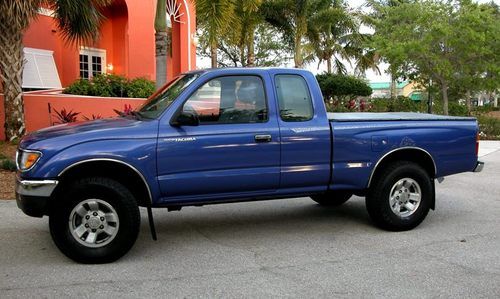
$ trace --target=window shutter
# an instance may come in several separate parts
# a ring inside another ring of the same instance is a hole
[[[53,56],[53,51],[30,48],[24,48],[24,51],[26,63],[23,72],[23,81],[22,88],[38,88],[42,89],[55,88],[60,88],[62,87]]]

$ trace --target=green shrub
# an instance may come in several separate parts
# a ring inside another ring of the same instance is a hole
[[[92,87],[92,86],[89,80],[82,79],[78,79],[73,83],[62,91],[66,94],[85,95],[90,95]]]
[[[10,159],[3,159],[5,160],[0,160],[0,168],[4,170],[13,171],[17,170],[16,169],[16,165],[14,161]]]
[[[145,98],[150,96],[155,90],[154,82],[143,78],[137,78],[130,81],[126,77],[112,74],[98,74],[90,80],[80,79],[76,81],[65,89],[64,89],[63,93],[68,94],[82,95],[106,97],[138,97]]]
[[[488,113],[492,111],[495,111],[496,108],[500,108],[498,107],[494,107],[491,105],[487,105],[483,106],[473,107],[474,112],[477,114],[484,114]]]
[[[374,98],[369,100],[370,106],[370,112],[387,112],[391,99],[383,98]]]
[[[421,102],[417,102],[407,97],[400,96],[395,99],[383,98],[378,98],[370,99],[371,109],[370,107],[369,111],[374,112],[425,112],[425,107]]]
[[[368,83],[361,79],[351,76],[342,75],[338,74],[333,74],[325,73],[316,76],[319,85],[322,93],[326,101],[332,99],[337,100],[341,100],[345,102],[351,99],[355,98],[359,96],[369,96],[372,94],[372,90]]]
[[[467,116],[469,115],[468,110],[466,106],[454,101],[452,103],[451,100],[448,104],[448,109],[449,115],[458,116]]]
[[[91,83],[92,86],[91,91],[91,96],[116,97],[127,97],[127,91],[128,79],[122,76],[115,75],[111,74],[98,74],[92,78]]]
[[[500,119],[494,117],[490,117],[482,115],[478,115],[477,117],[479,124],[481,139],[489,139],[500,140]]]
[[[345,105],[340,102],[336,102],[332,103],[327,102],[325,105],[328,113],[329,112],[351,112]]]
[[[152,95],[155,91],[155,83],[152,81],[145,78],[135,78],[129,82],[127,93],[129,97],[140,98],[147,98]]]

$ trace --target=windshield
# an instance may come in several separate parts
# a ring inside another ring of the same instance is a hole
[[[171,81],[164,87],[157,92],[152,96],[137,110],[142,117],[149,118],[156,118],[162,114],[166,109],[180,94],[184,90],[195,80],[199,77],[199,74],[186,74],[178,77]]]

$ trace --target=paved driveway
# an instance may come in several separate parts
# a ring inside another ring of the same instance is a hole
[[[418,228],[408,232],[392,233],[379,230],[371,225],[362,198],[354,198],[342,207],[327,209],[317,206],[308,198],[190,208],[177,212],[155,211],[159,241],[153,242],[149,235],[144,212],[142,230],[138,241],[130,253],[116,263],[105,265],[79,265],[65,258],[53,245],[47,228],[47,218],[39,219],[24,216],[15,206],[15,202],[0,202],[0,297],[50,297],[71,296],[94,297],[252,297],[438,297],[500,297],[500,151],[490,151],[483,159],[487,164],[485,170],[480,174],[467,173],[449,177],[437,187],[437,207]]]

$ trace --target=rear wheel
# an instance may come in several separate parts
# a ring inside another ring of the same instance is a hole
[[[334,191],[329,191],[321,194],[317,194],[310,197],[313,199],[313,200],[322,206],[339,206],[343,204],[352,197],[352,193],[351,193],[347,191],[340,190],[336,190]]]
[[[400,161],[391,164],[382,169],[375,179],[366,197],[366,204],[368,212],[375,224],[381,228],[393,231],[400,231],[409,230],[419,225],[425,218],[433,201],[434,191],[431,178],[427,172],[420,166],[412,162]]]
[[[107,178],[84,178],[72,183],[61,192],[51,210],[49,218],[49,224],[51,235],[57,247],[68,257],[78,262],[85,263],[105,263],[115,261],[129,251],[137,239],[140,223],[140,213],[136,201],[130,191],[118,182]]]

